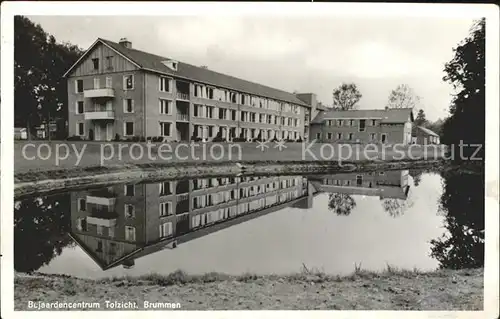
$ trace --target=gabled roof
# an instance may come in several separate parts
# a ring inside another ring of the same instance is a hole
[[[291,93],[276,89],[256,83],[251,82],[203,68],[178,61],[177,72],[161,63],[169,58],[126,47],[118,43],[100,38],[98,38],[96,42],[87,50],[84,56],[91,51],[96,44],[102,43],[109,47],[142,69],[148,71],[155,72],[206,84],[212,85],[245,93],[257,95],[282,101],[305,106],[310,106]],[[71,72],[71,70],[83,60],[83,56],[66,72],[65,76]]]
[[[381,119],[381,123],[403,123],[407,122],[409,116],[411,121],[414,121],[413,113],[411,108],[402,108],[400,109],[384,109],[362,110],[328,110],[319,112],[312,122],[314,124],[322,124],[325,120],[336,119],[365,119],[363,118]]]
[[[421,126],[416,126],[417,129],[419,129],[428,135],[439,137],[439,135],[431,130]]]

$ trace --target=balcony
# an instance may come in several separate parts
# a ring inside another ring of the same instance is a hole
[[[114,90],[113,88],[102,88],[98,89],[93,89],[85,90],[84,93],[84,98],[103,98],[105,97],[110,98],[114,98],[115,95]]]
[[[89,224],[96,225],[106,227],[112,227],[116,226],[116,218],[112,219],[110,219],[95,217],[88,216],[86,219],[88,225]]]
[[[188,122],[189,120],[189,115],[187,114],[177,114],[177,121],[183,121]]]
[[[177,94],[176,95],[178,100],[180,100],[189,101],[190,97],[189,99],[189,94],[185,93],[177,92]]]
[[[94,191],[89,194],[86,199],[87,203],[88,203],[107,206],[113,206],[115,203],[116,199],[116,195],[107,191]]]
[[[91,111],[85,112],[85,120],[114,120],[115,118],[115,112],[111,110],[109,111]]]

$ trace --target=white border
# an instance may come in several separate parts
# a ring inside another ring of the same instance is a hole
[[[467,18],[487,17],[486,63],[487,67],[486,81],[487,85],[486,94],[486,184],[491,186],[490,182],[498,184],[498,150],[499,60],[499,8],[491,4],[436,4],[344,3],[252,3],[156,3],[109,2],[3,2],[1,6],[1,55],[2,69],[1,80],[3,109],[1,108],[2,129],[1,134],[1,211],[2,285],[1,311],[4,318],[20,317],[27,318],[67,318],[68,312],[13,312],[13,273],[12,269],[13,243],[13,213],[13,62],[13,18],[14,14],[31,15],[109,15],[110,11],[117,15],[202,15],[208,12],[213,16],[233,15],[281,15],[301,17],[336,16],[418,17]],[[498,283],[499,255],[498,225],[499,221],[498,193],[486,198],[486,218],[485,299],[485,312],[452,312],[446,311],[424,312],[406,312],[404,316],[414,318],[428,317],[479,318],[498,318],[499,298]],[[308,317],[329,318],[333,315],[359,318],[368,316],[384,318],[399,318],[402,314],[392,311],[316,311],[307,313]],[[249,311],[228,311],[196,312],[175,311],[167,313],[169,318],[179,318],[201,316],[216,318],[253,318],[257,313]],[[259,317],[280,316],[290,318],[303,318],[307,314],[299,311],[258,311]],[[106,316],[116,318],[134,318],[138,313],[132,312],[105,312]],[[101,314],[93,312],[71,312],[71,316],[84,318]],[[165,312],[157,312],[141,313],[149,317],[165,318]],[[490,195],[488,186],[485,191]]]

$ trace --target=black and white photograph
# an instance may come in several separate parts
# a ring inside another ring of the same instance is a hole
[[[456,318],[496,318],[499,306],[498,211],[499,8],[482,4],[323,3],[38,2],[2,3],[1,11],[1,162],[1,316],[6,318],[32,316],[41,311],[50,313],[108,311],[145,311],[224,318],[244,315],[276,316],[275,310],[292,310],[286,317],[346,315],[356,317],[383,310],[383,316],[402,316],[395,311],[410,311],[412,317],[428,317],[431,310]],[[233,313],[222,310],[251,311]]]

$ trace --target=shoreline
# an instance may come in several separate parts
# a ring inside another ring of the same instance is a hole
[[[356,172],[366,172],[378,170],[423,169],[436,169],[441,168],[449,162],[442,159],[434,159],[432,160],[353,161],[340,162],[336,161],[283,161],[279,160],[271,161],[242,161],[202,162],[162,163],[130,164],[103,166],[95,166],[80,168],[39,171],[31,171],[14,174],[14,196],[16,197],[57,192],[63,190],[74,190],[90,186],[102,186],[131,181],[146,182],[169,179],[179,179],[188,177],[245,175],[249,174],[258,175],[324,174]]]
[[[388,266],[386,270],[381,272],[374,272],[357,269],[349,276],[333,276],[305,269],[300,273],[285,275],[263,275],[245,274],[237,276],[216,273],[194,276],[178,271],[165,276],[154,274],[135,277],[126,277],[99,279],[82,279],[61,275],[51,275],[36,273],[30,275],[17,273],[14,277],[14,310],[28,310],[28,301],[47,303],[54,302],[100,302],[100,309],[86,309],[89,310],[128,310],[126,309],[106,309],[104,302],[134,303],[139,307],[130,310],[145,310],[144,301],[152,303],[180,303],[180,310],[304,310],[308,309],[341,310],[482,310],[484,298],[484,268],[474,269],[452,270],[441,269],[436,271],[422,272],[415,270],[398,270]],[[148,308],[152,310],[171,310],[167,309]]]

